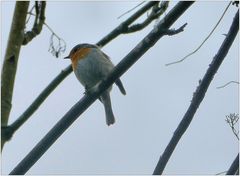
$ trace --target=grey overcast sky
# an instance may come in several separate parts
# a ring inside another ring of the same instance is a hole
[[[187,22],[188,24],[184,32],[174,36],[165,36],[152,48],[130,69],[121,78],[127,92],[124,97],[114,85],[111,93],[113,110],[116,117],[116,123],[109,128],[105,123],[105,117],[103,105],[97,101],[61,136],[43,156],[26,174],[152,174],[158,160],[168,143],[188,107],[199,80],[203,77],[212,59],[217,52],[231,24],[237,10],[236,6],[231,6],[218,27],[211,37],[197,53],[184,62],[166,68],[165,64],[181,58],[196,48],[210,32],[220,17],[229,2],[223,1],[215,2],[198,1],[187,10],[172,27],[177,28]],[[9,123],[17,119],[39,94],[70,62],[62,59],[77,43],[96,43],[135,11],[130,13],[119,19],[116,18],[139,3],[138,1],[130,2],[80,2],[76,1],[68,2],[60,2],[52,1],[47,3],[46,12],[46,22],[67,44],[66,52],[57,59],[48,52],[49,40],[51,33],[45,26],[40,35],[27,45],[22,47],[19,60],[14,90],[12,108]],[[239,79],[239,54],[238,47],[239,40],[237,36],[231,49],[213,80],[203,101],[190,126],[180,141],[168,163],[164,174],[214,174],[227,170],[238,152],[238,142],[225,121],[225,116],[231,113],[238,113],[238,84],[232,84],[222,89],[215,88],[230,81]],[[2,174],[8,174],[16,165],[72,106],[83,96],[84,90],[72,73],[56,89],[46,100],[43,104],[4,147],[2,155]],[[113,63],[117,64],[154,26],[154,22],[140,32],[120,36],[102,48],[112,59]],[[5,51],[15,3],[14,1],[1,1],[1,58],[4,58]],[[174,1],[169,4],[168,11],[178,2]],[[30,7],[34,4],[30,2]]]

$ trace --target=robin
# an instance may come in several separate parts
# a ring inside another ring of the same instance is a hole
[[[66,57],[64,58],[66,59],[70,58],[71,60],[73,70],[77,78],[80,82],[85,88],[86,92],[96,85],[98,82],[102,80],[113,70],[114,66],[109,57],[103,52],[101,50],[97,45],[89,44],[83,43],[85,44],[79,44],[74,47],[70,52],[70,54]],[[110,96],[110,92],[112,88],[112,85],[111,87],[104,91],[101,95],[99,99],[103,103],[105,110],[106,119],[106,123],[108,126],[114,124],[115,122],[115,118],[112,109]],[[123,95],[126,95],[126,92],[120,79],[116,79],[115,83],[118,87]]]

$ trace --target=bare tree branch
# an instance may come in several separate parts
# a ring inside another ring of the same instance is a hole
[[[161,5],[159,7],[158,4],[156,4],[154,5],[150,14],[147,19],[146,19],[141,23],[132,25],[126,28],[125,29],[124,34],[129,33],[135,32],[141,30],[151,23],[154,20],[159,18],[166,10],[168,6],[169,2],[170,1],[163,1],[159,4]]]
[[[27,108],[21,116],[9,126],[2,127],[2,132],[3,132],[2,136],[3,138],[4,136],[5,140],[10,140],[13,135],[27,120],[39,107],[44,100],[45,100],[44,97],[47,97],[58,85],[59,81],[63,80],[70,72],[70,69],[66,69],[69,71],[61,71],[60,76],[55,78],[40,94],[33,102],[30,106],[31,107]],[[71,67],[70,65],[69,67]]]
[[[233,20],[233,22],[225,39],[222,44],[217,53],[214,57],[207,71],[202,80],[203,81],[199,81],[199,85],[196,90],[194,94],[190,105],[188,109],[180,123],[175,131],[173,136],[161,156],[153,173],[154,175],[158,175],[162,174],[165,167],[174,150],[182,136],[185,132],[190,124],[197,110],[201,103],[214,76],[219,68],[221,64],[228,52],[238,32],[239,28],[239,12],[238,10]]]
[[[107,35],[96,44],[101,47],[102,47],[115,38],[124,32],[129,26],[130,25],[151,8],[155,5],[159,3],[158,1],[151,1],[146,4],[140,9],[131,16],[125,21],[123,22]]]
[[[32,12],[35,8],[35,6],[34,4],[28,13],[29,14],[32,14]],[[31,15],[29,15],[27,19],[26,18],[26,23],[25,23],[26,25],[29,21],[31,17]]]
[[[231,81],[227,83],[222,86],[217,87],[217,89],[223,88],[227,86],[232,83],[240,84],[238,83],[240,82],[235,81]]]
[[[54,31],[45,21],[45,19],[42,24],[46,26],[51,32],[52,34],[50,38],[50,42],[49,49],[48,51],[52,53],[54,56],[58,58],[60,55],[60,54],[65,52],[66,48],[66,42],[54,32]],[[37,19],[38,14],[33,14],[31,9],[31,11],[27,13],[31,16],[35,16],[35,19]]]
[[[196,53],[204,44],[210,37],[213,33],[221,21],[225,14],[231,4],[231,2],[229,2],[229,3],[225,9],[223,13],[217,23],[209,34],[197,48],[193,51],[185,56],[181,59],[177,61],[175,61],[164,65],[168,66],[182,62],[189,57]]]
[[[129,10],[118,17],[116,18],[119,19],[128,13],[132,11],[143,4],[144,3],[146,2],[144,1],[140,3],[135,6]]]
[[[22,45],[26,45],[27,44],[35,37],[41,32],[43,24],[44,24],[45,18],[45,13],[46,1],[39,1],[41,2],[35,1],[35,11],[36,13],[34,23],[31,31],[27,31],[24,35],[24,39],[23,40]],[[27,21],[28,23],[28,20]]]
[[[57,75],[54,79],[40,94],[33,102],[23,113],[14,123],[7,127],[7,126],[3,125],[2,130],[6,130],[6,132],[2,132],[2,134],[8,134],[2,138],[10,140],[13,135],[30,117],[39,107],[44,101],[60,83],[72,72],[72,68],[71,65],[69,65]],[[152,7],[158,3],[157,1],[152,1],[154,2],[149,2],[130,17],[125,21],[122,23],[107,35],[97,43],[97,45],[102,47],[112,40],[118,36],[123,33],[124,29],[129,25],[131,24],[143,14]],[[60,39],[49,26],[45,23],[44,23],[53,34]],[[29,15],[33,15],[35,14],[31,14]]]
[[[236,125],[239,119],[239,114],[232,113],[234,114],[230,113],[232,114],[226,116],[226,121],[229,125],[233,133],[238,140],[239,140],[239,136],[237,135],[239,135],[239,131],[235,129],[235,125]]]
[[[165,34],[171,36],[171,35],[175,35],[183,31],[187,24],[186,22],[185,24],[180,27],[181,28],[175,29],[169,29],[165,31]]]
[[[99,86],[88,94],[84,95],[84,97],[67,112],[63,117],[44,137],[16,167],[12,170],[10,174],[25,174],[37,161],[48,149],[64,132],[68,128],[101,94],[105,90],[114,83],[114,81],[126,72],[136,61],[156,43],[164,34],[165,36],[163,29],[167,29],[191,6],[193,2],[186,2],[182,1],[177,4],[166,16],[163,21],[158,23],[158,24],[138,45],[129,53],[125,56],[122,60],[105,79],[100,82]]]

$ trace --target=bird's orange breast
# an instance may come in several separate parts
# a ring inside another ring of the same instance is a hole
[[[91,48],[82,48],[80,49],[71,56],[73,70],[75,70],[77,67],[78,61],[84,58],[91,50]]]

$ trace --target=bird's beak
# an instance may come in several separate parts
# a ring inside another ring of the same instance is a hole
[[[63,58],[65,59],[70,59],[70,56],[66,56],[66,57]]]

